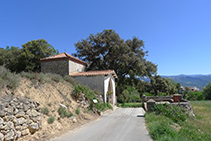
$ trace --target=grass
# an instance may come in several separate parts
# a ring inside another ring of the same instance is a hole
[[[48,120],[48,124],[52,124],[55,120],[55,117],[50,117]]]
[[[155,140],[165,140],[172,141],[181,140],[185,141],[187,140],[196,141],[200,140],[207,141],[211,140],[211,119],[210,115],[211,111],[211,101],[193,101],[195,102],[191,102],[194,112],[196,116],[195,117],[189,116],[187,116],[186,121],[182,120],[176,121],[172,117],[170,117],[164,113],[166,112],[164,110],[163,113],[149,112],[145,115],[147,124],[151,137]]]
[[[140,107],[142,107],[142,103],[121,103],[119,106],[123,108],[131,107],[135,108]]]

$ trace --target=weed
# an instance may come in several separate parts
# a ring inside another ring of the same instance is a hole
[[[72,117],[73,115],[73,113],[71,112],[66,116],[68,117]]]
[[[80,113],[80,108],[78,107],[75,112],[78,116]]]
[[[48,124],[52,124],[55,120],[55,117],[50,117],[48,120]]]
[[[61,118],[63,118],[67,116],[68,115],[66,109],[62,107],[59,107],[58,112]]]
[[[64,80],[68,82],[69,83],[70,83],[74,86],[80,84],[72,78],[70,76],[66,75],[65,77],[64,75]]]
[[[50,103],[46,104],[51,107],[52,104]]]
[[[41,114],[42,113],[46,115],[50,114],[49,113],[49,109],[46,107],[45,107],[41,110]]]

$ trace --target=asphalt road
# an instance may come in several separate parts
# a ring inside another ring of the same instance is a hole
[[[76,130],[71,131],[68,133],[52,140],[53,141],[152,141],[145,127],[144,110],[141,108],[120,108],[115,111],[109,114],[106,114],[100,117],[99,120],[90,123]]]

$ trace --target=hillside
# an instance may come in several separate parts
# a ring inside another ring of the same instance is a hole
[[[160,77],[169,78],[175,81],[176,82],[182,84],[180,85],[185,87],[187,86],[192,87],[196,87],[200,89],[201,91],[210,81],[211,83],[211,75],[202,75],[198,74],[200,75],[183,75],[167,76],[162,76]],[[143,78],[142,80],[149,82],[150,82],[150,79]]]
[[[169,78],[181,84],[181,86],[198,87],[201,91],[211,80],[211,75],[180,75],[176,76],[163,76],[161,77]]]
[[[29,99],[36,101],[39,101],[41,109],[42,123],[42,128],[33,134],[29,134],[25,136],[18,139],[19,140],[46,140],[50,138],[55,137],[69,130],[79,127],[84,124],[91,121],[96,119],[99,117],[99,113],[89,109],[90,104],[90,100],[85,96],[87,95],[82,95],[81,99],[74,99],[72,92],[75,85],[79,85],[71,79],[65,79],[59,75],[49,74],[27,73],[15,74],[11,73],[3,67],[0,67],[0,80],[1,84],[0,97],[5,97],[9,96],[16,97],[21,97]],[[64,107],[66,110],[65,116],[61,116],[58,111],[60,107]],[[54,117],[55,121],[51,124],[47,123],[50,117]],[[95,93],[98,100],[100,96]]]

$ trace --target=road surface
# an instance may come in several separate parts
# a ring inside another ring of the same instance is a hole
[[[106,114],[100,117],[99,120],[92,122],[87,125],[81,127],[81,128],[71,131],[68,133],[52,140],[53,141],[152,141],[145,127],[144,110],[141,108],[120,108],[115,111],[109,114]]]

